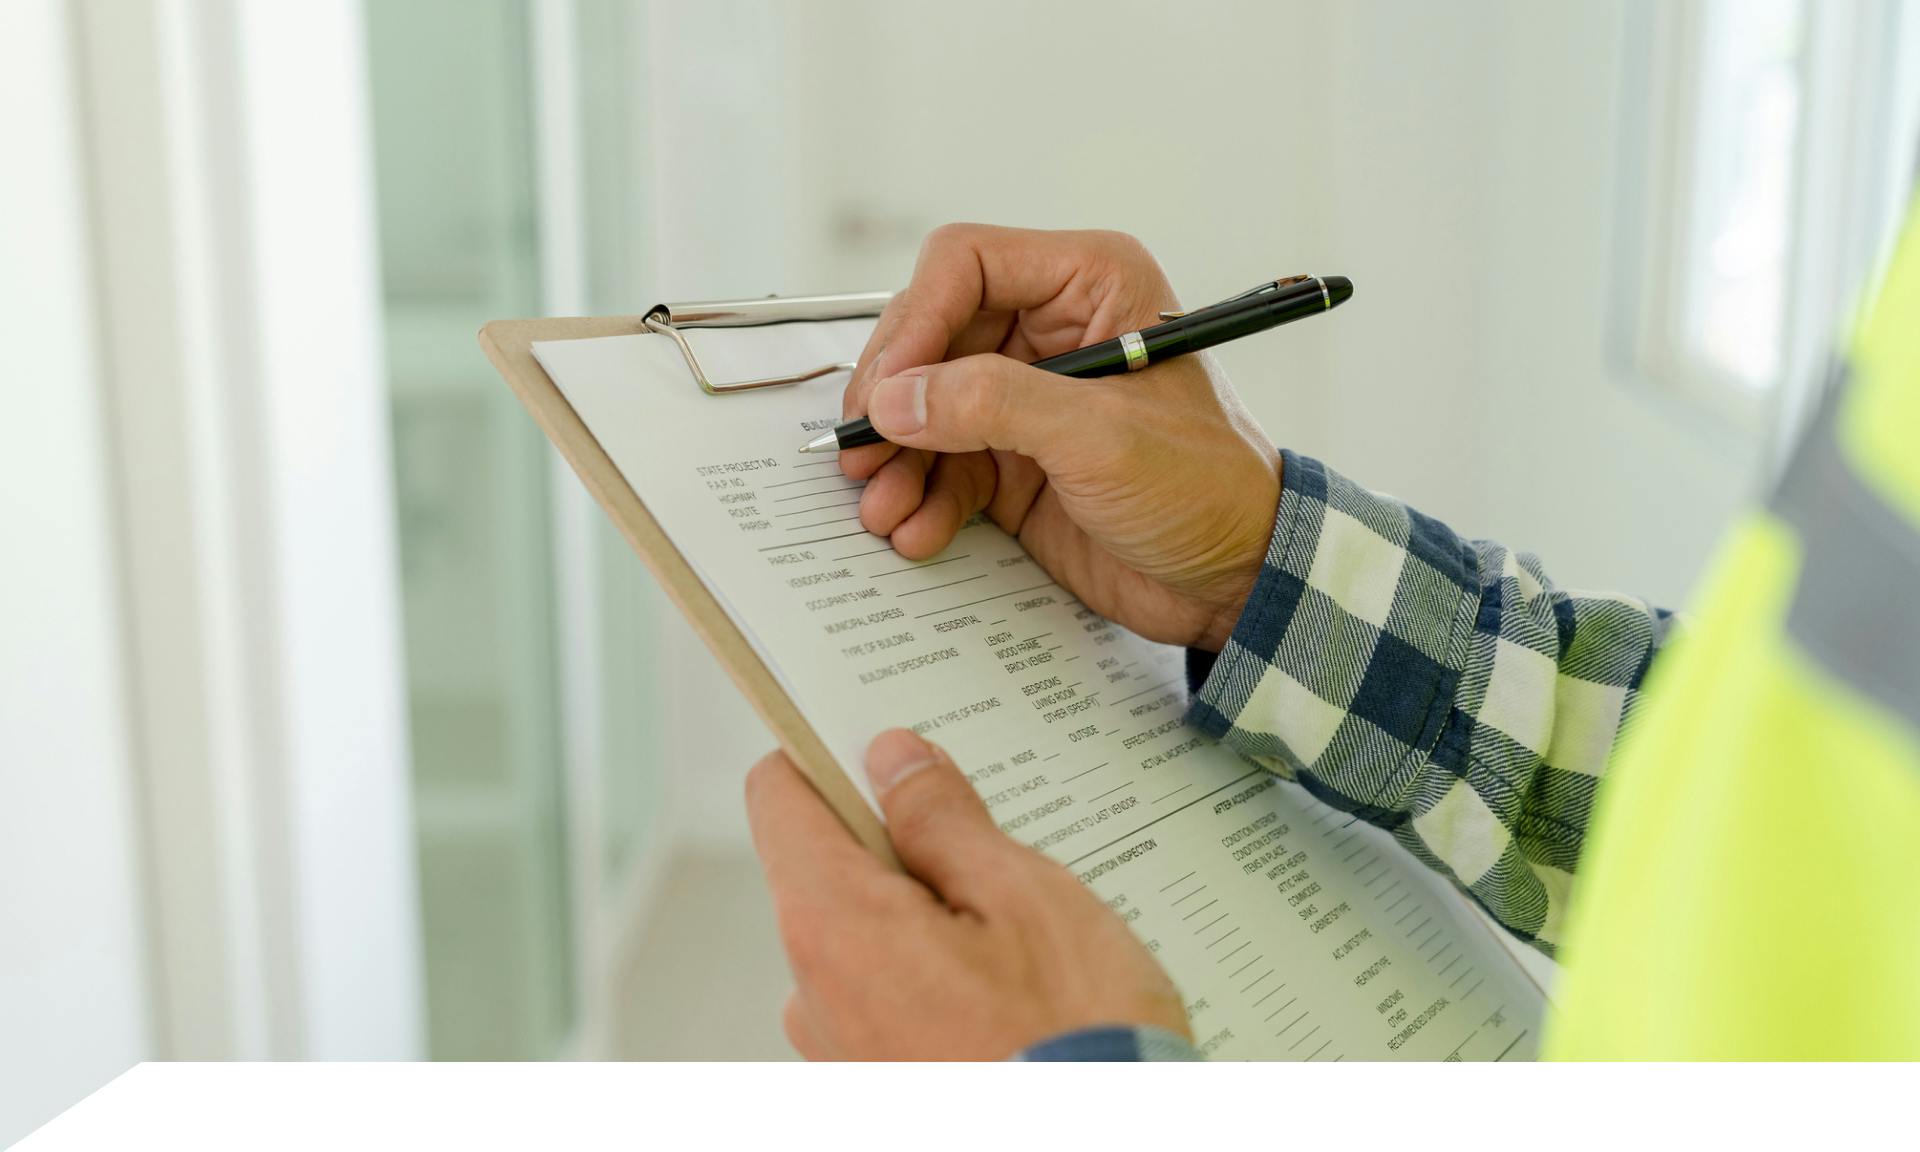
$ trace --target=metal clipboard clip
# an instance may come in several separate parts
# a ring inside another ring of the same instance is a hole
[[[681,331],[688,328],[744,327],[796,322],[815,322],[878,316],[892,297],[892,292],[857,293],[792,297],[769,296],[761,299],[654,305],[643,317],[644,326],[651,331],[669,337],[676,343],[698,385],[708,394],[715,395],[800,383],[838,371],[850,371],[856,366],[850,362],[826,364],[788,375],[721,383],[711,382]]]

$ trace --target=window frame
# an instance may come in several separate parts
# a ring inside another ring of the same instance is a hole
[[[1826,5],[1802,0],[1806,42],[1800,62],[1801,104],[1793,149],[1789,253],[1779,373],[1757,387],[1698,355],[1685,305],[1700,170],[1695,163],[1701,112],[1700,66],[1706,32],[1704,4],[1638,0],[1630,10],[1623,73],[1622,163],[1618,215],[1623,260],[1616,273],[1614,357],[1624,374],[1719,426],[1767,442],[1769,460],[1777,464],[1818,394],[1827,360],[1888,241],[1899,204],[1888,191],[1893,168],[1911,169],[1911,154],[1889,157],[1883,141],[1914,137],[1914,70],[1920,67],[1920,16],[1891,0]]]

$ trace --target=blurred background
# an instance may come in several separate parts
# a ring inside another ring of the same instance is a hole
[[[947,220],[1126,229],[1147,241],[1191,305],[1297,270],[1349,274],[1358,294],[1341,316],[1219,354],[1273,437],[1473,533],[1538,551],[1559,581],[1683,604],[1724,520],[1765,484],[1905,203],[1920,137],[1920,7],[1883,0],[1630,0],[1620,3],[1207,3],[557,0],[5,0],[0,98],[11,126],[0,205],[0,318],[11,363],[0,385],[0,1141],[23,1133],[141,1058],[784,1058],[777,1013],[788,986],[738,802],[743,771],[772,742],[480,355],[474,330],[494,317],[643,311],[657,301],[899,286],[926,231]]]

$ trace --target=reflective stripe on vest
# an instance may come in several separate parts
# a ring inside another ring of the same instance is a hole
[[[1845,395],[1843,387],[1829,390],[1813,422],[1801,440],[1773,498],[1772,510],[1795,529],[1804,549],[1803,566],[1786,621],[1786,631],[1811,659],[1854,689],[1920,729],[1920,533],[1862,480],[1844,455],[1836,436],[1836,414]]]

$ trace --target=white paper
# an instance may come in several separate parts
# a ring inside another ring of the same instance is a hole
[[[1182,651],[1143,640],[1087,610],[995,525],[974,523],[935,559],[910,563],[857,523],[859,486],[842,476],[833,457],[800,455],[796,448],[839,418],[843,373],[795,386],[717,397],[698,391],[669,339],[641,335],[535,344],[535,354],[644,503],[737,622],[864,795],[863,749],[887,726],[911,727],[943,745],[968,774],[1003,830],[1069,866],[1126,920],[1179,984],[1199,1046],[1214,1058],[1339,1059],[1518,1059],[1534,1055],[1543,997],[1458,893],[1380,831],[1325,806],[1181,724],[1186,698]],[[697,348],[714,379],[756,376],[854,358],[872,325],[870,320],[700,332]]]

